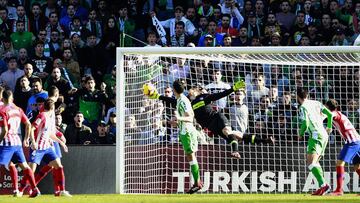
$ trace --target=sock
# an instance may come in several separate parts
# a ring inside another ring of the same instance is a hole
[[[9,170],[11,179],[13,186],[14,190],[18,190],[18,172],[15,165],[11,165],[10,167],[9,165]]]
[[[28,169],[23,170],[25,180],[26,178],[28,182],[29,180],[29,183],[31,187],[31,189],[32,189],[36,188],[36,184],[33,172],[32,171],[30,168],[26,168]]]
[[[195,184],[197,184],[200,179],[199,168],[199,166],[196,160],[195,161],[191,161],[190,163],[192,176],[193,176]]]
[[[48,165],[44,165],[46,166],[42,167],[40,171],[35,175],[36,185],[52,170],[52,167]]]
[[[258,144],[262,143],[266,144],[264,143],[269,143],[268,139],[264,139],[259,136],[253,135],[249,135],[247,134],[243,136],[243,142],[245,143]]]
[[[344,166],[336,166],[337,178],[337,187],[335,191],[340,191],[338,192],[342,191],[343,186],[344,176],[345,171]]]
[[[236,152],[240,151],[238,149],[238,141],[235,136],[236,135],[230,134],[228,137],[228,142],[230,143],[232,152]]]
[[[318,182],[320,188],[325,182],[323,175],[322,176],[323,172],[322,169],[320,165],[316,165],[318,166],[313,166],[311,170],[312,174],[314,175]]]
[[[60,168],[54,169],[55,174],[55,178],[57,179],[53,180],[56,182],[57,186],[61,192],[62,191],[65,190],[65,181],[64,172],[62,167],[58,167]]]
[[[55,170],[52,170],[53,179],[53,183],[54,189],[55,192],[60,191],[60,189],[57,183],[56,178],[56,174]]]
[[[19,190],[21,192],[23,192],[26,186],[29,182],[27,178],[25,178],[25,173],[22,179],[21,178]]]

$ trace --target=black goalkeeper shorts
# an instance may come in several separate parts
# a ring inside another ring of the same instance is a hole
[[[225,127],[230,126],[231,126],[229,121],[224,114],[217,112],[219,113],[214,114],[212,119],[209,122],[209,126],[208,124],[207,128],[216,135],[220,136],[225,139],[227,139],[227,138],[223,133],[222,131]]]

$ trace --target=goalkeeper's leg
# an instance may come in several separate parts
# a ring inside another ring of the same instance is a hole
[[[259,144],[263,143],[264,144],[274,144],[275,141],[273,137],[271,137],[265,138],[265,139],[258,135],[250,134],[246,134],[242,136],[242,139],[243,143]]]

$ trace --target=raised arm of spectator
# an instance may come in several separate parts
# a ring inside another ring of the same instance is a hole
[[[239,10],[236,6],[233,6],[232,11],[232,12],[236,17],[239,22],[239,27],[237,28],[236,29],[240,28],[241,24],[242,25],[244,21],[244,19]]]

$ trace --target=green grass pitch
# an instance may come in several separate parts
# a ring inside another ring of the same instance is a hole
[[[77,203],[154,203],[243,203],[255,203],[259,202],[268,203],[317,203],[331,203],[335,202],[344,203],[360,203],[360,197],[355,194],[348,194],[339,197],[329,196],[312,196],[308,194],[207,194],[185,195],[178,195],[173,195],[75,195],[71,198],[55,197],[52,195],[43,195],[34,199],[31,199],[26,196],[19,198],[15,198],[9,195],[4,195],[0,196],[0,203],[26,203],[30,202],[39,203],[68,203],[72,202]]]

